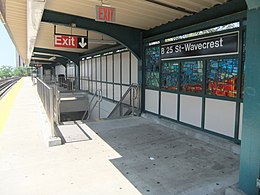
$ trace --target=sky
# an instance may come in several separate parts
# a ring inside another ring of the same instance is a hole
[[[8,34],[3,24],[0,21],[0,66],[5,65],[15,67],[16,65],[16,51],[15,47]]]

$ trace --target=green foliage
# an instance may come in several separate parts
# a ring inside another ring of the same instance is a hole
[[[6,78],[14,76],[13,73],[13,68],[9,66],[1,66],[0,69],[0,78]]]
[[[20,77],[24,76],[28,76],[28,72],[27,69],[29,68],[25,67],[15,67],[15,68],[8,66],[0,66],[0,78],[6,78],[14,76],[18,76]]]
[[[14,76],[21,76],[19,77],[24,76],[28,76],[27,72],[27,68],[25,67],[17,67],[13,70]]]

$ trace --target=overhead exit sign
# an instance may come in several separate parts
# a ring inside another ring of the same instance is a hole
[[[87,49],[88,47],[88,37],[86,36],[79,36],[71,35],[55,34],[54,37],[54,45],[55,47],[72,48],[76,48]]]
[[[116,13],[115,12],[115,8],[108,7],[106,6],[102,6],[96,5],[96,20],[99,21],[114,22],[115,22]]]

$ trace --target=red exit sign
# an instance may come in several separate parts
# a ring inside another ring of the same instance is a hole
[[[103,6],[96,5],[96,20],[99,21],[115,22],[115,18],[116,14],[115,12],[115,8],[114,8]]]
[[[82,36],[69,35],[55,34],[54,37],[54,45],[55,47],[72,48],[78,48],[87,49],[88,45],[88,37]]]

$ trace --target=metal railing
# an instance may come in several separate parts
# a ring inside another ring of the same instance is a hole
[[[93,95],[89,103],[87,108],[82,117],[82,122],[85,118],[87,114],[87,116],[86,120],[88,120],[90,117],[93,111],[97,104],[98,102],[98,116],[100,120],[100,104],[102,101],[102,90],[100,89],[98,89]],[[97,98],[93,106],[92,105],[92,104],[94,100],[96,96]]]
[[[43,105],[49,120],[51,128],[51,136],[54,137],[55,137],[54,126],[54,89],[50,87],[41,80],[38,77],[37,79],[37,89],[38,93]]]
[[[140,88],[138,84],[132,83],[126,91],[125,93],[112,111],[109,115],[108,118],[117,118],[128,115],[139,115],[140,113]]]
[[[60,106],[61,98],[60,100],[61,95],[57,85],[54,85],[54,118],[57,125],[59,125],[61,121],[60,120]]]

